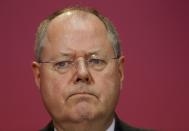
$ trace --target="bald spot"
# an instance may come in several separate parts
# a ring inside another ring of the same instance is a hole
[[[48,41],[49,39],[51,42],[51,36],[55,38],[54,35],[58,38],[58,35],[63,35],[61,34],[55,34],[54,31],[52,30],[56,30],[56,32],[59,32],[59,30],[65,30],[65,35],[69,33],[73,33],[74,32],[78,34],[78,33],[82,33],[84,31],[88,31],[98,33],[99,31],[102,32],[98,34],[105,33],[107,33],[107,31],[104,24],[99,18],[92,14],[87,12],[82,11],[78,11],[74,10],[76,11],[69,11],[62,14],[58,16],[54,19],[53,19],[49,25],[47,32]],[[95,29],[99,28],[98,29],[98,30]],[[99,30],[100,29],[102,30]]]

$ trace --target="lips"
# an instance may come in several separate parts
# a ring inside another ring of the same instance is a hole
[[[92,97],[90,96],[97,98],[97,97],[94,93],[82,91],[83,92],[79,91],[81,92],[75,92],[70,94],[67,99],[68,99],[75,96],[80,96],[83,97],[81,96],[86,97]]]
[[[70,97],[76,95],[90,95],[95,96],[93,94],[85,92],[80,92],[72,94],[71,93]]]

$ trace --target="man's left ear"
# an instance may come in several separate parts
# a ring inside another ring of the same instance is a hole
[[[121,84],[124,79],[124,67],[125,57],[123,56],[122,55],[119,59],[119,66],[120,80]]]

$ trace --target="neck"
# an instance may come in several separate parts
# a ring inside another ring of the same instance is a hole
[[[96,130],[101,131],[106,131],[107,129],[111,124],[113,120],[113,114],[111,117],[104,119],[103,118],[96,120],[85,120],[78,122],[65,122],[59,123],[53,122],[54,125],[57,131],[98,131]]]

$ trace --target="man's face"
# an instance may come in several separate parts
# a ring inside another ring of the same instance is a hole
[[[74,15],[70,16],[69,14],[60,15],[51,22],[48,28],[46,36],[44,39],[44,46],[41,57],[42,61],[47,61],[70,60],[76,61],[74,65],[64,73],[57,71],[52,63],[40,63],[33,62],[33,70],[36,82],[40,90],[41,95],[45,106],[50,114],[54,120],[63,122],[66,121],[78,122],[84,120],[91,120],[101,118],[106,118],[111,117],[113,113],[118,99],[120,90],[121,82],[123,78],[123,57],[117,60],[111,58],[115,58],[115,55],[112,46],[107,36],[107,32],[105,27],[103,24],[96,16],[82,12],[83,16],[81,15]],[[103,69],[97,70],[90,66],[86,64],[85,60],[92,57],[106,59],[107,62]]]

